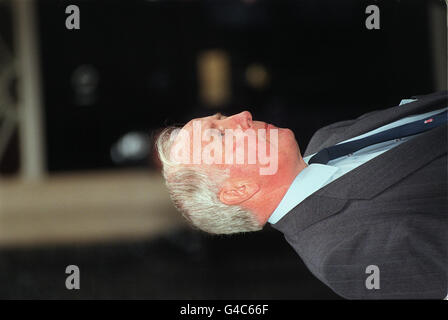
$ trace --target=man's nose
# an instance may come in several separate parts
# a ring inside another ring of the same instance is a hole
[[[251,128],[252,124],[252,116],[250,112],[248,111],[244,111],[242,112],[229,117],[232,118],[231,120],[236,122],[236,124],[240,125],[243,130],[250,128]]]

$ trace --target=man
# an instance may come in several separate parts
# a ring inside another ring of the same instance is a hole
[[[260,230],[268,222],[282,233],[315,276],[343,297],[351,299],[441,299],[447,295],[447,217],[448,213],[447,182],[447,92],[442,92],[419,97],[403,105],[371,112],[354,119],[335,123],[318,130],[312,138],[302,158],[292,131],[254,120],[248,111],[227,118],[219,114],[190,121],[180,130],[168,129],[161,134],[157,143],[167,185],[175,205],[193,225],[209,233],[234,233]],[[258,162],[250,161],[250,155],[259,152],[263,145],[269,145],[270,165],[276,163],[267,174],[261,174],[269,163],[260,156]],[[235,144],[221,152],[220,144],[237,140]],[[244,154],[244,161],[232,162],[233,154]],[[257,146],[248,143],[255,133]],[[238,134],[251,131],[238,142]]]

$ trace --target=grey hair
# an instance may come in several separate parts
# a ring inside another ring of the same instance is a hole
[[[156,146],[159,157],[162,164],[162,172],[172,200],[174,205],[193,226],[206,232],[214,234],[227,234],[244,232],[257,231],[262,229],[262,225],[258,222],[253,213],[237,205],[227,205],[221,202],[218,197],[222,184],[229,176],[225,170],[217,169],[202,168],[198,165],[194,166],[189,166],[171,161],[169,154],[171,147],[179,128],[174,127],[170,127],[163,130],[158,137],[156,141]]]

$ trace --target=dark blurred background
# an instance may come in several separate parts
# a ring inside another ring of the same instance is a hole
[[[226,114],[249,110],[254,117],[294,131],[302,152],[316,129],[331,123],[357,117],[366,112],[398,105],[402,99],[447,88],[447,35],[446,6],[443,0],[333,1],[296,0],[292,1],[244,0],[200,1],[128,0],[124,1],[0,0],[0,298],[190,298],[339,299],[310,273],[279,233],[267,226],[263,232],[229,237],[212,237],[190,229],[171,206],[152,149],[152,139],[162,127],[218,112]],[[76,264],[81,268],[81,290],[69,291],[65,288],[65,266]],[[80,30],[68,30],[65,26],[67,6],[75,4],[80,8]],[[368,30],[365,25],[367,6],[374,4],[380,8],[380,30]]]

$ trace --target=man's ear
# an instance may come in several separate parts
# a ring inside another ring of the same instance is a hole
[[[219,193],[219,198],[221,202],[227,205],[236,205],[241,203],[251,198],[254,194],[258,192],[260,188],[258,184],[255,182],[247,180],[227,180],[222,188]]]

